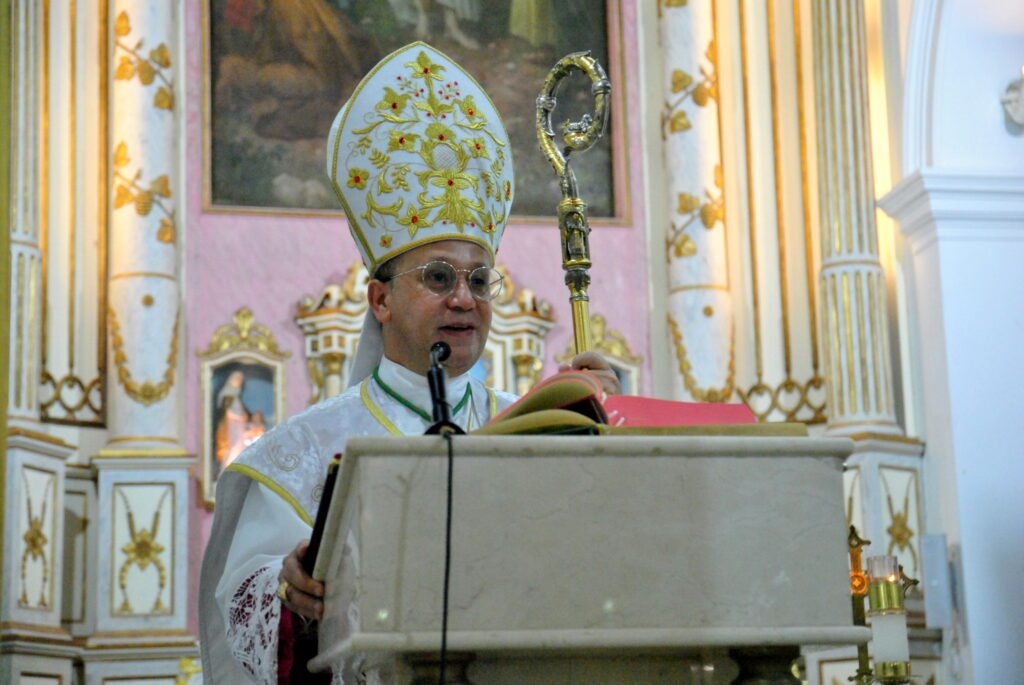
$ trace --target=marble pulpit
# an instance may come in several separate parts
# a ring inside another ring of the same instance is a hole
[[[453,439],[454,461],[448,647],[458,662],[472,661],[468,678],[475,683],[567,683],[756,682],[758,669],[785,669],[802,646],[866,643],[869,631],[851,624],[841,469],[853,446],[849,440],[788,436],[556,437],[457,437]],[[441,641],[447,479],[447,443],[438,437],[355,438],[349,442],[331,504],[324,541],[314,574],[326,582],[325,617],[320,626],[320,652],[312,668],[392,662],[417,665],[435,660]],[[700,663],[718,674],[701,680],[682,680],[664,674]]]

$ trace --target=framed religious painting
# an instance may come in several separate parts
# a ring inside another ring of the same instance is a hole
[[[279,350],[269,329],[253,323],[252,312],[245,307],[236,312],[234,323],[218,327],[207,350],[200,353],[201,423],[201,451],[199,480],[203,504],[209,509],[213,509],[216,485],[219,476],[242,452],[283,419],[285,408],[285,361],[290,354]]]
[[[563,55],[589,49],[608,72],[614,86],[623,80],[620,15],[622,0],[253,0],[206,0],[204,36],[206,113],[205,158],[205,205],[208,210],[304,213],[341,211],[325,173],[325,142],[334,117],[364,75],[383,57],[414,40],[426,41],[474,74],[502,116],[511,140],[517,180],[515,215],[553,218],[561,195],[557,179],[537,144],[535,103],[550,69]],[[574,167],[591,218],[625,216],[615,192],[626,165],[622,127],[613,124],[622,116],[623,97],[614,97],[610,130]],[[560,84],[555,120],[576,119],[594,109],[589,80],[578,72]]]

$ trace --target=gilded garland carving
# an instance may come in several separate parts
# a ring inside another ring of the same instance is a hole
[[[230,351],[249,351],[262,353],[277,359],[282,360],[291,356],[290,352],[280,350],[272,333],[266,326],[254,323],[254,317],[252,311],[247,307],[243,307],[236,311],[233,324],[226,324],[217,328],[207,349],[198,353],[199,357],[206,357]]]
[[[145,571],[151,563],[158,571],[158,593],[150,613],[164,613],[168,610],[163,604],[161,598],[167,583],[167,570],[160,557],[165,548],[156,541],[160,519],[160,513],[170,489],[166,487],[155,508],[151,525],[148,529],[136,527],[134,515],[127,497],[121,489],[117,489],[126,510],[131,541],[120,549],[127,556],[119,570],[119,585],[123,599],[119,611],[125,613],[134,613],[127,591],[127,574],[133,564],[141,571]]]
[[[124,349],[124,344],[120,334],[120,328],[114,308],[109,306],[108,313],[115,367],[117,371],[118,380],[123,386],[127,395],[132,399],[147,406],[162,400],[166,397],[173,385],[177,353],[178,335],[178,322],[180,315],[180,307],[176,315],[171,334],[170,349],[166,362],[167,366],[163,375],[163,379],[158,383],[147,381],[140,384],[132,378],[132,374],[127,365],[128,359]]]
[[[114,24],[115,44],[115,52],[120,56],[113,78],[129,81],[137,77],[141,85],[149,86],[157,80],[161,82],[153,98],[153,107],[170,111],[174,109],[173,84],[166,74],[171,69],[171,53],[166,43],[160,43],[156,48],[149,51],[148,56],[143,55],[144,39],[139,39],[133,47],[122,41],[132,32],[131,22],[127,11],[122,11],[117,16]]]
[[[668,322],[676,350],[679,366],[679,370],[683,378],[686,389],[695,400],[702,402],[725,402],[729,400],[734,391],[735,357],[735,332],[731,331],[730,340],[728,373],[723,387],[719,388],[710,387],[706,388],[701,388],[692,372],[692,366],[688,359],[687,351],[683,343],[681,331],[673,316],[669,313]]]
[[[114,173],[116,181],[113,204],[115,211],[131,204],[139,216],[148,216],[155,206],[163,215],[156,236],[160,242],[171,244],[175,241],[175,223],[174,210],[164,203],[172,198],[169,176],[165,173],[159,176],[144,187],[141,181],[143,172],[141,168],[131,175],[125,173],[124,169],[130,162],[126,143],[122,140],[115,148],[113,159]]]

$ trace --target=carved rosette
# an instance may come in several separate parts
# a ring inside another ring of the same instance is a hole
[[[664,99],[661,130],[667,182],[666,193],[669,221],[664,242],[668,267],[668,326],[677,369],[673,393],[678,399],[702,401],[727,401],[734,391],[734,324],[728,278],[718,107],[718,77],[717,52],[714,40],[714,3],[666,2],[659,7],[659,28],[664,57]]]

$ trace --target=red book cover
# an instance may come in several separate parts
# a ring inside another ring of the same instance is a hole
[[[642,427],[669,426],[749,424],[756,423],[756,417],[744,403],[693,403],[665,400],[638,396],[616,395],[606,397],[603,404],[608,414],[608,425],[613,426]]]

